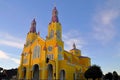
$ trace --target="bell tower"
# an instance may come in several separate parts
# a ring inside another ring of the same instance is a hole
[[[55,69],[56,73],[55,71],[56,75],[56,79],[58,79],[58,77],[59,71],[58,73],[59,66],[58,61],[60,60],[64,60],[64,53],[63,55],[64,47],[64,42],[62,40],[62,27],[60,23],[59,22],[58,16],[58,12],[56,7],[54,7],[52,11],[52,17],[50,22],[48,26],[48,34],[46,38],[46,42],[47,52],[47,58],[49,58],[50,62],[51,62],[55,65],[53,66],[56,66],[56,71]]]
[[[51,21],[48,26],[48,34],[46,38],[47,48],[48,46],[48,53],[54,53],[54,58],[53,56],[54,59],[58,57],[55,57],[55,55],[59,57],[60,54],[57,53],[61,53],[62,54],[63,49],[64,51],[64,44],[62,40],[62,27],[60,23],[59,22],[58,16],[58,12],[56,7],[54,7],[52,11],[52,16]],[[56,52],[54,51],[56,46],[57,48],[58,46],[58,52]],[[53,51],[50,51],[50,49],[53,49]],[[62,60],[62,55],[61,58]]]
[[[58,12],[56,7],[54,7],[52,12],[52,16],[51,21],[49,24],[48,29],[48,34],[47,39],[49,39],[49,40],[51,39],[60,40],[58,41],[62,40],[62,28],[60,23],[59,22],[58,16]]]
[[[26,42],[25,46],[26,44],[26,46],[33,42],[36,38],[37,37],[36,26],[36,22],[34,18],[31,23],[31,26],[29,31],[27,35]]]

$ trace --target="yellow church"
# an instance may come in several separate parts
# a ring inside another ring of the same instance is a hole
[[[26,43],[24,45],[23,51],[22,51],[20,64],[18,68],[18,80],[85,80],[84,75],[84,73],[88,68],[91,64],[90,58],[81,55],[81,50],[77,49],[75,43],[73,43],[73,49],[66,51],[64,48],[64,43],[62,39],[62,27],[60,22],[59,21],[58,16],[58,12],[56,8],[57,7],[54,7],[52,13],[52,17],[51,21],[48,26],[48,34],[46,37],[46,39],[42,39],[39,32],[37,34],[36,29],[36,22],[34,18],[31,24],[30,30],[27,35],[26,39]]]

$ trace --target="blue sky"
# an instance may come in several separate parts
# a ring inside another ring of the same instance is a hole
[[[72,47],[72,43],[76,43],[77,48],[78,48],[82,51],[82,55],[85,56],[89,56],[91,59],[92,64],[96,64],[99,65],[104,73],[111,72],[115,70],[116,71],[120,74],[120,34],[119,36],[120,28],[120,0],[68,0],[70,1],[64,0],[13,0],[0,0],[0,66],[8,69],[18,67],[21,53],[22,51],[23,46],[25,42],[26,36],[30,28],[31,21],[35,18],[36,18],[37,24],[37,31],[40,31],[40,36],[44,38],[44,40],[47,33],[48,25],[51,19],[52,10],[55,4],[57,8],[59,13],[58,15],[59,19],[59,20],[62,25],[63,33],[63,40],[65,44],[65,49],[69,51]]]

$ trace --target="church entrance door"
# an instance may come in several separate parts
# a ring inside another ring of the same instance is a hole
[[[53,78],[53,67],[50,63],[48,66],[48,80],[52,80]]]
[[[39,80],[39,66],[37,65],[34,66],[33,76],[33,80]]]
[[[66,71],[62,70],[60,72],[60,80],[65,80],[65,72]]]

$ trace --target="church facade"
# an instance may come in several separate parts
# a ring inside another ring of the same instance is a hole
[[[27,35],[26,39],[26,43],[24,45],[23,51],[22,51],[20,64],[18,68],[18,79],[21,80],[59,80],[57,79],[64,80],[84,80],[84,73],[88,68],[91,64],[90,58],[81,55],[81,50],[77,49],[75,43],[73,43],[73,49],[69,50],[71,51],[66,51],[64,48],[64,43],[62,39],[62,27],[59,21],[58,16],[58,12],[55,6],[52,12],[52,17],[51,21],[48,26],[48,34],[46,37],[46,39],[42,39],[39,32],[37,34],[36,29],[36,23],[35,18],[32,22],[31,25],[30,30]]]

